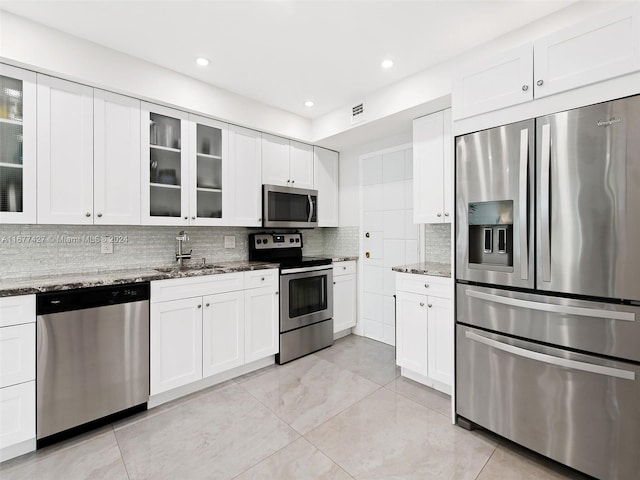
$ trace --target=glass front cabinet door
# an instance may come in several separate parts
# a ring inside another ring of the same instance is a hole
[[[0,63],[0,223],[36,223],[36,73],[6,65]]]
[[[141,167],[142,191],[142,224],[153,225],[184,225],[189,223],[188,140],[188,113],[148,103],[142,101],[141,128],[142,158]]]
[[[221,225],[223,221],[223,210],[225,206],[227,195],[227,176],[228,125],[217,121],[194,115],[190,115],[189,132],[190,153],[189,158],[190,188],[189,215],[190,225]]]

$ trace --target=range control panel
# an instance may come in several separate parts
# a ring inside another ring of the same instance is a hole
[[[302,248],[302,233],[270,233],[266,234],[256,234],[252,236],[253,243],[252,247],[257,250],[293,248]]]

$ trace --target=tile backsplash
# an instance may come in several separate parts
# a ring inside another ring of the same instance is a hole
[[[448,223],[444,223],[440,224],[425,224],[425,261],[432,262],[450,264],[451,260],[451,231],[452,225]]]
[[[171,265],[175,263],[176,237],[181,227],[37,225],[0,225],[0,270],[4,279],[81,272],[97,272],[133,268],[145,268]],[[208,262],[239,261],[248,259],[248,234],[258,230],[239,227],[185,227],[191,241],[185,247],[192,250],[192,261],[200,261],[203,257]],[[342,227],[338,228],[325,228],[303,231],[304,255],[329,255],[334,253],[344,255],[358,255],[358,227]],[[101,254],[101,238],[113,235],[113,253]],[[235,236],[235,248],[224,249],[224,236]]]

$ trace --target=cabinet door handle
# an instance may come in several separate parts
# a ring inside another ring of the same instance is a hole
[[[423,307],[424,307],[424,302],[420,302],[420,306]]]
[[[204,306],[209,307],[210,305],[210,303],[206,303],[206,305]]]
[[[366,238],[370,238],[370,233],[368,232],[366,232],[365,235]]]
[[[537,81],[536,84],[538,86],[542,86],[544,82],[543,81],[542,79],[541,79]]]
[[[288,178],[287,183],[290,183],[292,181],[289,179]]]
[[[528,90],[529,86],[525,84],[525,85],[522,86],[522,90],[526,92]]]
[[[294,182],[295,184],[295,180],[291,180],[292,185]]]
[[[446,211],[444,214],[445,217],[448,217],[449,215],[448,211],[447,213]]]
[[[439,213],[438,212],[437,217],[441,217],[442,215],[443,214]]]
[[[424,286],[425,288],[429,288],[431,286],[427,283],[425,283]]]
[[[85,215],[86,217],[90,217],[91,215],[90,211],[89,213],[88,211]]]
[[[188,216],[185,216],[184,219],[187,220],[188,220]]]
[[[102,216],[102,213],[98,213],[97,216],[99,218],[103,217]]]
[[[202,306],[200,303],[197,307],[198,309],[202,308]]]
[[[432,308],[432,304],[428,304],[428,308]]]

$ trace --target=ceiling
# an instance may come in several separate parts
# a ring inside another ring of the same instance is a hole
[[[0,0],[0,8],[74,35],[182,73],[239,94],[312,119],[343,106],[357,103],[369,94],[569,5],[576,1],[526,0],[485,1],[481,0],[399,1],[244,0],[226,1],[152,1],[57,0],[41,1]],[[200,56],[211,59],[209,67],[199,67],[194,60]],[[386,71],[379,65],[387,57],[396,63]],[[314,100],[315,107],[304,107],[305,100]]]

